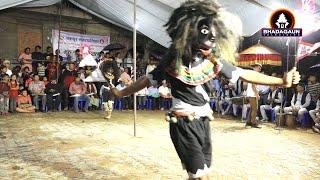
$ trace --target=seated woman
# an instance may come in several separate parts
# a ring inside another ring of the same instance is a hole
[[[21,94],[17,99],[18,107],[16,109],[17,112],[26,113],[36,112],[35,111],[35,106],[32,105],[32,103],[30,95],[29,96],[26,89],[24,89]]]

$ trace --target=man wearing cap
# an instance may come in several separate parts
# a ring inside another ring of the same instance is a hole
[[[301,122],[301,120],[304,114],[310,110],[311,97],[309,93],[305,91],[305,85],[302,83],[301,83],[297,85],[296,89],[297,91],[292,98],[291,102],[291,106],[283,108],[285,113],[290,113],[297,114],[298,116],[298,121]]]
[[[10,71],[10,66],[11,64],[9,60],[5,60],[3,63],[3,64],[7,69],[6,74],[10,75],[8,76],[11,77],[12,73],[11,69]]]

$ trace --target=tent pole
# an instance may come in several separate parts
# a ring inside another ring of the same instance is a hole
[[[59,68],[60,62],[59,64],[60,58],[59,60],[60,54],[60,44],[61,28],[61,21],[62,5],[62,0],[60,0],[59,16],[59,23],[58,28],[59,32],[58,37],[58,51],[56,55],[56,59],[57,57],[56,61],[57,65],[56,63],[56,71],[57,73],[56,78],[58,81],[59,77]],[[53,51],[55,51],[54,49]]]
[[[133,66],[134,74],[134,82],[135,82],[137,78],[136,67],[136,58],[137,60],[136,53],[136,27],[137,29],[136,22],[136,1],[138,0],[134,0],[134,15],[133,32],[133,56],[134,68]],[[136,128],[137,112],[137,108],[136,93],[134,93],[134,135],[136,138]]]

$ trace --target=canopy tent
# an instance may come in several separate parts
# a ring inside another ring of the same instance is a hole
[[[240,53],[240,56],[238,60],[237,61],[237,65],[241,66],[248,67],[257,63],[264,65],[270,65],[277,66],[281,66],[281,54],[272,49],[262,44],[259,43],[255,45],[246,49]]]
[[[252,35],[263,27],[268,27],[268,19],[270,14],[273,10],[281,7],[293,9],[301,9],[301,0],[275,0],[271,1],[267,0],[218,0],[227,10],[239,16],[243,23],[243,35],[248,36]],[[137,30],[141,33],[165,47],[170,47],[170,40],[163,26],[166,22],[172,11],[180,5],[180,4],[186,0],[137,0]],[[118,26],[131,30],[133,26],[133,0],[90,0],[92,1],[84,0],[67,0],[82,9],[94,15]],[[60,2],[60,0],[0,0],[0,10],[12,7],[31,7],[48,6]],[[320,1],[316,0],[316,16],[319,17],[320,13],[319,9]],[[254,16],[254,21],[251,20]],[[307,22],[304,18],[304,22],[307,23]]]

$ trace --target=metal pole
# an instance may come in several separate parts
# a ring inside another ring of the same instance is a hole
[[[133,56],[134,68],[133,66],[134,74],[134,82],[136,82],[136,74],[137,76],[136,69],[136,58],[137,60],[136,55],[136,27],[137,29],[136,22],[136,1],[138,0],[134,0],[134,20],[133,27],[134,25],[133,30]],[[137,106],[136,97],[136,93],[134,93],[134,135],[136,138],[136,127],[137,111]]]
[[[59,16],[59,28],[58,43],[58,51],[56,55],[56,72],[57,70],[56,77],[57,81],[59,78],[59,68],[60,62],[59,64],[60,58],[59,60],[60,52],[60,44],[61,28],[61,21],[62,5],[62,0],[60,0]],[[55,51],[54,48],[53,51]]]

